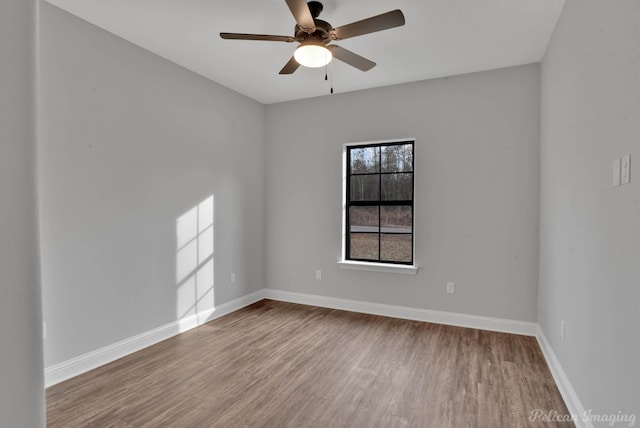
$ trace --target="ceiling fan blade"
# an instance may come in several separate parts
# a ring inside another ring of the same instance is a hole
[[[303,31],[309,33],[313,33],[316,28],[314,19],[307,4],[306,0],[285,0],[295,19],[297,23]]]
[[[330,35],[333,40],[341,40],[357,36],[397,27],[401,26],[405,24],[405,18],[403,14],[399,9],[368,18],[335,28],[331,31]]]
[[[282,69],[279,73],[280,74],[292,74],[298,69],[300,65],[299,64],[295,59],[293,56],[289,61]]]
[[[288,42],[294,42],[295,38],[288,36],[269,35],[255,34],[231,33],[227,33],[221,32],[220,37],[224,39],[247,40],[271,41]]]
[[[337,59],[363,71],[367,71],[376,66],[376,63],[369,60],[361,56],[341,47],[337,45],[330,45],[326,47],[331,50],[333,57]]]

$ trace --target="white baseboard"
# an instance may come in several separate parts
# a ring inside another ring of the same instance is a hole
[[[258,301],[264,299],[264,289],[250,294],[179,320],[129,338],[52,366],[45,368],[45,387],[51,386],[123,357],[176,335],[201,325],[212,320],[228,314]]]
[[[556,384],[564,400],[569,412],[574,418],[574,423],[577,428],[593,428],[592,422],[583,418],[585,414],[585,410],[577,394],[571,384],[555,353],[539,325],[538,324],[536,336]]]
[[[369,314],[441,324],[517,334],[531,336],[536,336],[537,330],[537,323],[463,314],[391,305],[344,299],[284,291],[272,289],[264,289],[265,298],[282,301]]]

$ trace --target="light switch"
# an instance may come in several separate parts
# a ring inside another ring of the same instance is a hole
[[[631,164],[630,155],[626,155],[621,158],[621,163],[620,168],[621,172],[620,174],[621,178],[621,182],[622,184],[626,184],[630,183],[630,170]]]
[[[613,173],[612,177],[613,181],[613,186],[620,186],[621,184],[621,160],[620,158],[613,160]]]

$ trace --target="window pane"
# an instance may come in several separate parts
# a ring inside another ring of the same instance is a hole
[[[412,217],[412,208],[409,206],[382,206],[380,212],[380,222],[383,233],[412,233],[413,220]]]
[[[400,145],[382,146],[381,150],[382,164],[382,172],[409,172],[413,171],[413,144],[406,144],[404,145]]]
[[[379,160],[379,147],[367,147],[363,148],[354,148],[350,149],[351,170],[350,174],[374,173],[378,173],[380,169]]]
[[[378,206],[352,206],[349,210],[350,232],[368,232],[379,233],[379,216],[378,218],[379,211]]]
[[[382,175],[381,183],[382,187],[382,200],[411,200],[413,196],[413,173],[398,173],[396,174],[388,174]]]
[[[379,200],[379,175],[365,175],[361,176],[351,176],[351,201],[375,201]]]
[[[350,233],[350,258],[355,259],[378,260],[379,256],[379,235],[375,233]]]
[[[385,261],[404,262],[412,262],[412,235],[381,234],[380,240],[381,252],[381,260]]]

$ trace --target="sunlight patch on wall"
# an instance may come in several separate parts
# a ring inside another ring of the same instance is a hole
[[[185,213],[176,220],[176,282],[177,286],[176,299],[176,309],[177,319],[181,319],[214,307],[214,196],[212,195]]]

